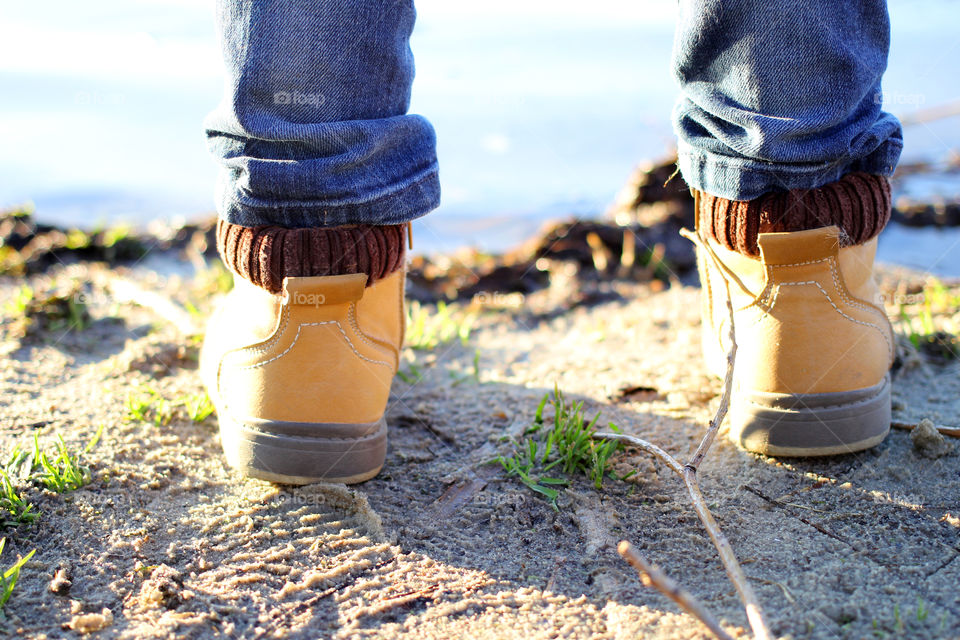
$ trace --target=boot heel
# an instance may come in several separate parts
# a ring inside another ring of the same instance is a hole
[[[888,375],[875,386],[854,391],[808,394],[788,394],[740,391],[733,394],[729,413],[731,439],[744,449],[768,455],[785,456],[817,456],[843,454],[863,450],[879,444],[889,432],[891,417],[890,380]]]
[[[362,482],[375,476],[383,466],[386,452],[387,428],[383,418],[372,424],[329,424],[284,422],[261,420],[236,421],[226,413],[218,410],[222,445],[228,462],[231,466],[247,476],[278,483],[299,485],[320,482],[343,483],[350,484]]]

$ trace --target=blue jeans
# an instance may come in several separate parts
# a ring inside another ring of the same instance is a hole
[[[684,179],[694,188],[729,199],[749,200],[774,190],[818,187],[836,181],[851,170],[891,176],[902,149],[902,130],[896,118],[882,111],[881,77],[886,68],[890,28],[885,0],[795,0],[791,2],[766,2],[759,0],[681,0],[673,54],[674,72],[682,91],[673,113],[674,129],[678,136],[679,165]]]
[[[221,218],[247,227],[269,224],[291,227],[333,226],[358,223],[397,224],[423,215],[438,206],[440,192],[433,126],[424,118],[407,114],[415,68],[408,41],[416,17],[412,0],[218,0],[218,23],[227,72],[226,96],[205,122],[209,147],[221,165],[216,204]]]
[[[205,122],[209,145],[222,167],[218,188],[218,212],[226,221],[247,226],[270,224],[295,227],[402,223],[424,215],[438,205],[440,192],[433,127],[423,117],[407,114],[414,69],[408,42],[415,16],[413,0],[218,0],[218,19],[227,71],[226,96]],[[674,67],[682,95],[673,113],[683,176],[691,186],[726,198],[748,200],[775,189],[810,188],[832,182],[853,170],[890,175],[903,145],[899,122],[881,109],[880,84],[889,45],[889,23],[884,0],[796,0],[790,3],[765,3],[758,0],[682,0],[674,50]]]

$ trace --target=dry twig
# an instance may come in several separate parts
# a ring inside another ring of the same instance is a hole
[[[667,596],[683,609],[700,620],[721,640],[732,640],[731,636],[725,631],[716,619],[696,598],[677,583],[666,575],[655,565],[651,564],[637,552],[635,548],[627,541],[621,541],[618,546],[618,552],[640,573],[641,579],[645,586],[654,586]]]
[[[956,427],[934,424],[934,428],[942,434],[953,437],[960,437],[960,427]],[[913,423],[897,421],[894,421],[890,423],[892,428],[910,431],[916,427],[918,423]]]
[[[608,440],[616,440],[628,443],[654,455],[682,478],[690,496],[693,507],[712,541],[717,549],[727,574],[745,607],[747,618],[757,640],[769,640],[771,636],[764,619],[762,608],[729,542],[717,524],[704,499],[698,483],[697,472],[715,439],[716,435],[729,407],[737,345],[735,337],[733,310],[728,283],[725,278],[730,329],[731,346],[727,356],[727,367],[720,404],[699,446],[689,462],[683,465],[672,455],[656,445],[640,438],[624,434],[598,433],[595,437]],[[715,618],[704,607],[685,591],[686,597],[685,603],[694,605],[689,607],[677,600],[673,587],[680,589],[678,585],[661,574],[654,579],[650,570],[640,567],[652,567],[650,563],[639,556],[628,543],[621,543],[619,549],[622,555],[654,586],[700,620],[719,638],[730,637],[721,630],[717,631]],[[624,554],[624,548],[631,552],[631,556]],[[642,562],[638,567],[634,560]]]

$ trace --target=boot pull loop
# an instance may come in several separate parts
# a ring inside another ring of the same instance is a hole
[[[699,235],[700,227],[701,227],[700,220],[700,208],[701,192],[697,189],[691,189],[691,193],[694,199],[694,210],[695,214],[694,218],[695,226],[695,230]]]
[[[283,283],[283,302],[288,305],[317,307],[331,305],[340,305],[355,302],[361,299],[364,293],[367,275],[362,273],[331,276],[293,277],[285,277]]]

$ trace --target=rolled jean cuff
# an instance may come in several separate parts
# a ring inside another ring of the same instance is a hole
[[[903,147],[902,139],[889,137],[873,151],[863,157],[827,163],[791,164],[765,162],[743,158],[727,157],[705,152],[686,143],[681,138],[678,148],[678,165],[684,179],[691,188],[730,200],[745,201],[752,200],[772,191],[784,191],[796,189],[814,189],[837,181],[849,173],[856,171],[889,177],[893,174]]]
[[[438,207],[440,200],[440,186],[437,163],[435,162],[424,170],[403,182],[383,190],[369,199],[361,202],[351,201],[326,201],[266,202],[239,194],[229,184],[219,187],[218,202],[219,217],[227,222],[248,227],[275,225],[291,228],[311,228],[359,224],[382,225],[402,224],[423,216]]]

